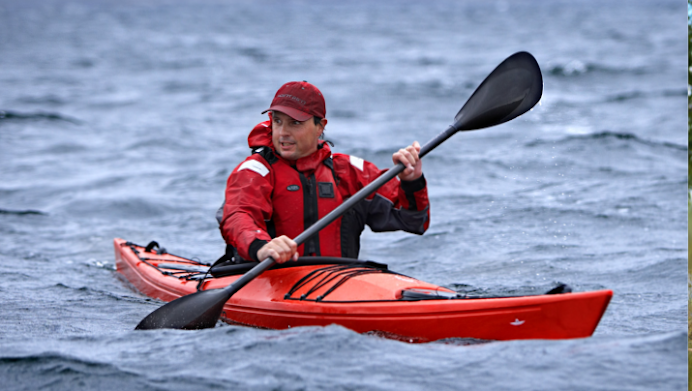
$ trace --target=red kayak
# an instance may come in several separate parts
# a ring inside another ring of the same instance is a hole
[[[272,329],[284,329],[301,326],[322,326],[337,324],[360,333],[370,332],[387,337],[412,342],[426,342],[449,338],[472,338],[488,340],[584,338],[593,334],[612,296],[612,290],[572,293],[569,288],[555,289],[547,294],[515,297],[478,297],[461,295],[451,290],[390,271],[385,264],[343,258],[303,257],[299,261],[276,265],[247,284],[226,302],[221,318],[228,323]],[[114,242],[117,270],[141,292],[150,297],[167,301],[202,290],[224,288],[253,267],[255,263],[221,265],[212,268],[207,264],[167,253],[152,242],[146,248],[117,238]]]

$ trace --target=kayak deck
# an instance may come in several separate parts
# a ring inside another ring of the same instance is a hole
[[[360,333],[370,332],[392,338],[415,342],[424,342],[450,338],[472,338],[488,340],[580,338],[592,336],[613,294],[610,290],[514,297],[488,298],[464,298],[452,290],[389,271],[385,265],[369,262],[338,259],[339,265],[325,260],[313,262],[302,259],[296,265],[284,264],[265,272],[250,282],[226,302],[221,317],[225,322],[271,329],[284,329],[301,326],[322,326],[338,324]],[[238,274],[215,277],[209,273],[209,266],[196,261],[115,239],[116,269],[141,292],[150,297],[168,301],[202,290],[224,288],[242,275]],[[252,265],[240,265],[238,269],[248,268]]]

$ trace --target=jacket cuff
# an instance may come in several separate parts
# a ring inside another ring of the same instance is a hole
[[[250,245],[248,250],[248,254],[251,258],[252,260],[256,262],[260,262],[262,260],[258,260],[257,255],[258,251],[266,244],[268,243],[268,241],[259,239],[255,239]]]
[[[418,191],[425,189],[426,185],[426,181],[423,174],[420,177],[412,181],[401,181],[401,186],[405,193],[412,194]]]

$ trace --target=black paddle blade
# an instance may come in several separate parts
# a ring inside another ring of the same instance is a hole
[[[509,57],[499,65],[493,71],[479,86],[455,117],[454,130],[475,130],[497,125],[513,119],[525,113],[537,104],[542,96],[543,86],[542,75],[537,62],[533,56],[527,52],[518,52]]]
[[[224,289],[212,289],[214,290],[201,291],[182,297],[168,303],[154,311],[145,318],[137,325],[136,330],[162,329],[163,328],[192,330],[197,329],[213,328],[220,316],[224,305],[231,295]]]

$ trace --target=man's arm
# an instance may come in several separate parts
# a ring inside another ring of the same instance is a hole
[[[261,247],[261,243],[269,242],[271,238],[267,231],[265,220],[270,220],[272,213],[271,193],[272,191],[271,172],[263,162],[261,157],[257,155],[252,155],[237,167],[231,174],[227,182],[222,218],[220,224],[221,234],[226,242],[236,248],[240,256],[246,259],[255,259],[256,253]]]
[[[392,179],[356,207],[361,224],[367,224],[372,230],[377,232],[401,230],[412,233],[421,234],[427,230],[429,223],[429,202],[425,177],[423,176],[421,161],[418,157],[419,145],[417,142],[393,154],[393,159],[397,164],[402,158],[408,167],[400,174],[405,180]],[[334,157],[336,173],[340,178],[339,188],[344,198],[348,198],[356,192],[384,173],[387,170],[380,170],[373,164],[356,157],[336,153]]]

